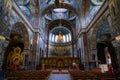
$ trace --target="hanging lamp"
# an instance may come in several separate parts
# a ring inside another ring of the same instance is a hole
[[[54,0],[54,8],[57,8],[59,5],[59,0]]]
[[[68,0],[69,4],[72,0]]]
[[[64,1],[65,0],[61,0],[61,2],[63,5],[64,6],[65,6]]]

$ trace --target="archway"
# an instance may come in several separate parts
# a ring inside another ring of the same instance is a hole
[[[23,39],[25,45],[25,49],[28,49],[29,47],[29,36],[28,31],[25,25],[21,22],[18,22],[14,24],[12,29],[11,32],[12,34],[12,32],[16,32],[20,34]]]
[[[90,42],[93,44],[90,45],[92,50],[91,53],[92,55],[94,53],[96,56],[97,61],[98,59],[97,65],[99,61],[100,60],[104,65],[106,63],[105,50],[106,46],[107,48],[108,46],[104,41],[108,40],[106,41],[110,42],[108,43],[111,44],[112,47],[113,45],[112,46],[111,40],[111,36],[110,27],[106,19],[107,17],[106,16],[102,16],[102,18],[99,22],[95,24],[92,30],[92,34],[91,37],[92,37]],[[105,44],[102,43],[104,42]]]
[[[117,59],[117,58],[116,54],[115,49],[112,44],[110,40],[106,40],[102,41],[98,43],[97,44],[97,50],[98,60],[100,60],[100,63],[103,64],[112,64],[113,68],[116,68],[114,69],[118,68]],[[110,58],[111,62],[108,62],[108,58]]]
[[[60,24],[58,23],[65,25],[60,27],[64,28],[67,28],[71,33],[71,38],[72,36],[71,40],[72,38],[71,42],[73,45],[73,42],[76,36],[75,33],[75,28],[69,21],[61,19],[56,19],[58,20],[55,20],[49,23],[46,29],[47,43],[47,51],[46,55],[48,55],[49,47],[49,33],[52,29],[56,28],[56,25]],[[74,50],[73,46],[72,44],[72,53],[74,58],[74,51],[73,48]]]
[[[10,69],[10,70],[14,69],[12,70],[22,69],[23,63],[24,59],[23,61],[24,57],[24,50],[27,49],[28,49],[29,45],[29,43],[27,42],[29,42],[27,29],[26,29],[25,25],[21,22],[17,22],[13,27],[11,31],[10,36],[9,43],[5,52],[3,64],[3,69],[6,70]]]

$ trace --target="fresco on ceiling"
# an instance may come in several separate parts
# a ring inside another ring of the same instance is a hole
[[[16,23],[12,29],[12,31],[15,31],[21,35],[21,38],[24,38],[25,37],[22,27],[21,28],[22,24],[21,26],[19,23],[17,25]]]
[[[26,5],[30,3],[30,0],[15,0],[15,2],[19,5]]]
[[[30,5],[30,0],[15,0],[18,5],[22,11],[28,19],[29,21],[31,18],[31,11],[32,7]]]
[[[12,5],[11,0],[3,0],[5,1],[1,0],[0,1],[0,35],[2,35],[6,37],[8,37],[10,32],[10,29],[7,28],[12,26],[9,24],[9,22],[11,13]]]
[[[79,12],[80,10],[80,8],[78,2],[75,2],[78,0],[59,0],[59,3],[62,3],[63,5],[66,4],[70,4],[68,5],[75,7]],[[47,8],[49,6],[54,4],[54,0],[48,0],[42,3],[44,4],[40,5],[42,6],[41,9],[43,12],[43,9]]]
[[[28,20],[31,18],[31,12],[29,8],[30,7],[24,6],[19,6],[25,15],[27,16]]]
[[[21,21],[21,19],[13,9],[12,8],[11,13],[9,17],[9,22],[7,21],[6,23],[7,18],[6,20],[6,15],[4,20],[3,18],[3,21],[6,21],[4,23],[0,24],[0,30],[1,34],[7,37],[9,37],[11,29],[12,29],[12,24],[13,26],[16,22]],[[4,26],[4,27],[3,28],[3,26]]]
[[[92,49],[96,49],[96,43],[100,41],[102,41],[108,39],[110,40],[111,39],[111,35],[110,32],[111,34],[110,26],[108,20],[108,16],[109,12],[106,12],[101,18],[99,21],[100,22],[95,23],[97,24],[95,25],[94,26],[91,30],[92,31],[92,35],[89,37],[92,37],[90,43],[91,41],[92,45],[91,43]]]
[[[91,0],[90,11],[89,9],[89,14],[86,19],[86,25],[88,25],[92,20],[98,11],[102,4],[103,4],[104,0]]]
[[[53,12],[52,18],[55,19],[68,19],[68,12],[67,11],[65,12]]]
[[[111,39],[111,35],[109,31],[110,31],[110,29],[109,25],[102,21],[101,22],[99,25],[99,26],[96,37],[98,42],[99,41],[106,39]]]
[[[20,34],[20,37],[24,42],[26,50],[29,46],[29,37],[28,39],[29,36],[28,31],[24,24],[22,22],[18,22],[14,24],[12,29],[11,32],[15,32],[19,34]]]
[[[15,22],[17,22],[21,21],[21,19],[18,15],[13,9],[10,17],[10,24],[15,24]]]
[[[69,9],[62,8],[58,8],[56,9],[50,10],[50,11],[46,13],[44,17],[45,17],[45,19],[51,20],[60,19],[64,19],[67,20],[65,19],[74,20],[76,18],[75,14],[71,11],[67,10]]]
[[[7,16],[8,18],[11,14],[12,6],[12,4],[11,0],[4,0],[4,7],[5,13]]]

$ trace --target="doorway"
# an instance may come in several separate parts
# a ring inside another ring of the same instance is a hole
[[[110,64],[114,67],[112,68],[118,68],[117,59],[117,58],[116,54],[115,49],[112,44],[111,41],[105,40],[107,41],[102,41],[98,43],[97,44],[97,53],[98,59],[100,62],[100,64]]]

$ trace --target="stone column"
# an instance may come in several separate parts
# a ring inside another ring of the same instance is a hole
[[[47,48],[46,57],[48,58],[49,46],[49,31],[47,34]]]
[[[82,64],[84,64],[85,69],[89,69],[89,55],[88,48],[87,37],[86,32],[83,32],[81,35],[81,60]]]
[[[73,33],[72,34],[72,56],[74,59],[74,42],[73,39],[74,41]]]
[[[36,67],[36,62],[37,64],[36,57],[39,52],[38,48],[39,50],[38,44],[39,46],[38,42],[39,44],[38,40],[39,42],[39,33],[37,32],[34,33],[33,42],[33,48],[32,46],[33,50],[31,54],[31,59],[32,59],[31,63],[31,67],[35,69]]]

